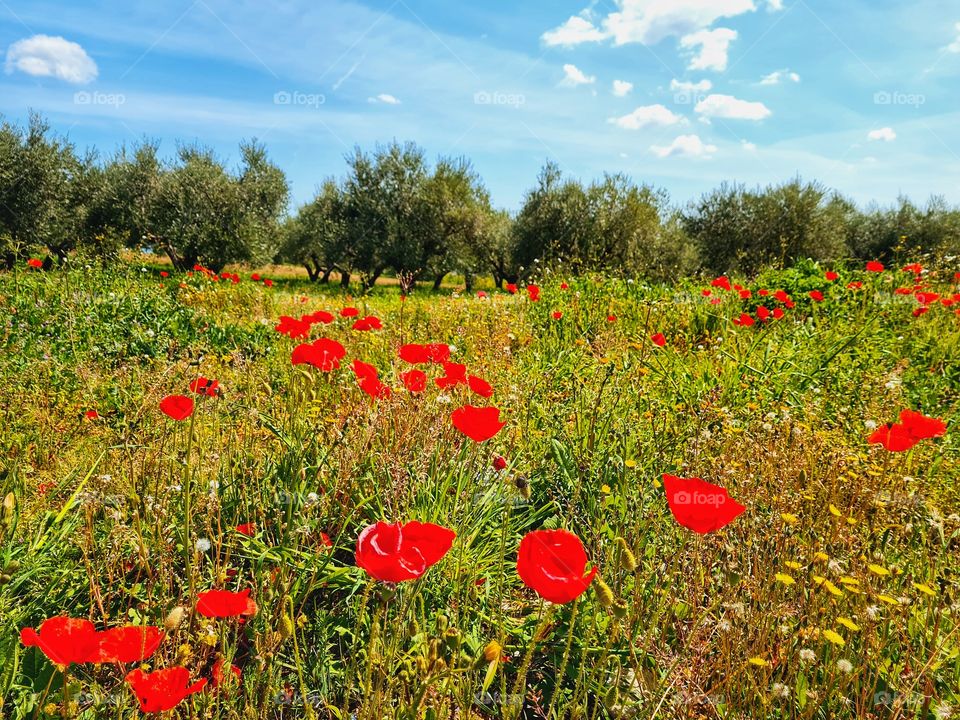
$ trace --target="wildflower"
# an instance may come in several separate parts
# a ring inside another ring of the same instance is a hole
[[[663,483],[670,510],[677,522],[681,525],[700,534],[704,534],[718,530],[730,523],[744,511],[745,507],[729,497],[727,490],[697,478],[684,479],[668,474],[663,474]]]
[[[597,572],[597,567],[588,568],[586,552],[580,539],[571,532],[561,529],[529,531],[522,539],[518,550],[517,571],[522,581],[545,600],[560,604],[568,603],[581,595],[592,582]]]
[[[423,392],[426,388],[427,375],[423,371],[416,369],[412,369],[399,374],[399,376],[405,387],[409,392],[414,393]]]
[[[141,662],[154,654],[158,648],[164,637],[164,633],[160,628],[154,627],[129,625],[110,629],[97,633],[98,642],[96,651],[90,661],[96,663],[106,663],[119,664]]]
[[[798,653],[801,660],[805,662],[814,662],[816,658],[816,654],[812,649],[806,648],[802,648]]]
[[[756,656],[757,657],[752,657],[748,660],[749,664],[753,665],[757,667],[765,667],[769,666],[769,662],[762,657]]]
[[[836,661],[836,666],[838,670],[845,674],[851,673],[853,669],[853,665],[848,660],[844,659],[840,659]]]
[[[88,662],[97,650],[98,638],[94,625],[88,620],[59,616],[46,619],[37,630],[30,628],[23,628],[20,633],[20,640],[25,647],[38,647],[49,660],[60,667],[65,667],[71,664]]]
[[[468,404],[454,411],[451,415],[452,424],[462,433],[476,442],[483,442],[495,436],[506,423],[499,420],[500,410],[495,407],[476,407]]]
[[[374,316],[367,316],[357,320],[352,324],[352,329],[358,331],[362,331],[379,330],[383,328],[382,321],[378,318]]]
[[[197,612],[206,617],[226,618],[231,617],[251,616],[255,615],[258,609],[255,601],[249,598],[250,589],[239,592],[233,592],[225,590],[211,590],[199,593],[196,608]]]
[[[837,622],[841,625],[852,631],[858,631],[861,629],[858,625],[848,618],[842,617],[838,617]]]
[[[195,543],[195,548],[197,552],[203,553],[207,553],[211,548],[211,543],[209,539],[205,538],[198,538]]]
[[[839,634],[832,630],[823,630],[822,634],[824,638],[834,645],[843,646],[845,645],[845,640]]]
[[[775,576],[775,580],[787,586],[795,585],[795,581],[793,577],[787,574],[783,573],[777,573]]]
[[[772,693],[775,698],[781,699],[785,699],[790,697],[790,690],[785,684],[781,683],[774,683],[772,687]]]
[[[329,372],[340,367],[340,362],[346,355],[346,350],[339,342],[325,338],[320,338],[312,343],[298,345],[294,350],[291,356],[292,365],[308,364],[324,372]]]
[[[191,416],[194,410],[194,402],[192,398],[181,395],[171,395],[162,399],[159,404],[160,410],[169,417],[177,421],[181,421]]]
[[[395,583],[419,578],[448,552],[456,536],[454,531],[435,524],[412,521],[405,523],[393,523],[377,522],[364,529],[358,538],[356,549],[356,563],[371,576],[381,581]]]
[[[665,336],[661,333],[656,333],[650,338],[654,345],[660,347],[664,347],[666,344],[666,340]]]
[[[146,713],[157,713],[172,709],[188,696],[200,691],[207,683],[206,678],[190,684],[190,671],[180,666],[146,673],[138,668],[127,674],[125,679],[137,697],[142,711]]]

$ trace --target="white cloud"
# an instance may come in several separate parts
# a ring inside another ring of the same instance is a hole
[[[775,11],[779,11],[783,9],[783,0],[767,0],[767,4],[768,10]]]
[[[659,157],[664,158],[676,155],[692,157],[702,157],[707,158],[717,151],[717,147],[709,144],[705,144],[696,134],[678,136],[669,146],[651,146],[651,151]]]
[[[553,30],[545,32],[541,38],[546,45],[553,46],[573,46],[585,42],[594,42],[602,40],[606,37],[604,33],[583,17],[572,16],[564,24]]]
[[[694,56],[688,66],[689,70],[710,70],[723,71],[727,68],[729,46],[738,36],[736,31],[726,28],[719,28],[712,30],[702,30],[682,37],[680,44],[682,48],[689,49],[699,47],[699,51]]]
[[[565,76],[561,83],[564,86],[573,87],[584,84],[591,84],[595,82],[596,76],[588,76],[573,64],[565,64],[563,68]]]
[[[707,79],[697,82],[679,81],[675,79],[671,81],[670,87],[671,91],[693,93],[709,91],[713,86],[711,81]]]
[[[886,127],[871,131],[867,134],[868,140],[875,141],[891,142],[895,140],[897,136],[895,131],[889,127]]]
[[[946,47],[946,51],[953,53],[960,53],[960,21],[955,25],[955,29],[958,34],[957,39],[953,43]]]
[[[392,105],[397,105],[401,104],[400,100],[391,94],[381,93],[374,97],[369,97],[367,102],[374,103],[380,103]]]
[[[635,42],[647,45],[653,45],[670,36],[682,37],[709,28],[717,19],[732,17],[757,10],[754,0],[616,0],[618,10],[606,16],[598,26],[579,16],[570,17],[564,24],[545,33],[541,38],[549,45],[568,45],[612,39],[616,46]],[[780,0],[766,0],[775,5]]]
[[[695,108],[696,112],[708,118],[713,117],[729,119],[763,120],[773,113],[761,102],[752,102],[739,99],[732,96],[721,94],[711,94],[697,104]]]
[[[750,152],[755,152],[757,149],[757,145],[753,143],[746,140],[741,140],[741,145],[745,151]]]
[[[633,84],[627,81],[617,80],[613,80],[613,94],[618,97],[624,97],[634,88]]]
[[[9,74],[18,71],[37,77],[54,77],[73,84],[87,84],[98,76],[98,66],[80,45],[58,36],[35,35],[15,42],[9,48],[6,55],[5,72]]]
[[[608,122],[614,124],[623,129],[637,130],[652,126],[667,127],[685,122],[684,118],[674,113],[661,104],[637,107],[633,112],[623,116],[614,118],[609,118]]]
[[[760,82],[761,85],[776,85],[782,82],[788,81],[796,83],[800,82],[801,78],[798,74],[787,69],[775,71],[763,77]]]

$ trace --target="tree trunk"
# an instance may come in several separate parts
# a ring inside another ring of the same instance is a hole
[[[495,287],[500,290],[504,289],[503,288],[504,278],[498,274],[494,274]]]
[[[465,288],[466,293],[472,293],[473,289],[473,285],[474,277],[471,272],[464,272]]]
[[[318,278],[320,270],[311,265],[310,263],[305,261],[303,264],[308,274],[309,282],[316,282]]]
[[[433,286],[433,291],[439,291],[446,273],[442,273],[435,276]]]
[[[342,288],[346,289],[349,288],[351,277],[350,273],[345,271],[341,271],[340,283]]]
[[[320,279],[320,283],[325,285],[329,283],[330,276],[333,272],[333,268],[329,268],[324,270],[321,278]]]

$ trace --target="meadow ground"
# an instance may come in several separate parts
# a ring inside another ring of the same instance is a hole
[[[463,718],[525,717],[776,718],[946,717],[960,712],[960,475],[956,418],[960,392],[960,329],[955,272],[845,269],[832,281],[814,264],[763,274],[744,291],[691,281],[665,288],[608,279],[540,278],[540,299],[489,289],[482,296],[418,290],[404,300],[392,286],[355,298],[275,272],[272,287],[243,273],[235,283],[200,272],[161,278],[160,268],[133,263],[107,270],[77,264],[50,272],[25,268],[0,275],[3,349],[0,365],[2,527],[0,531],[0,692],[6,717],[128,717],[173,703],[174,717]],[[87,624],[76,622],[65,640],[44,620],[60,616],[89,620],[101,631],[126,625],[156,626],[165,633],[143,658],[92,661]],[[448,550],[409,546],[384,525],[358,567],[357,536],[377,521],[434,523],[457,533]],[[524,579],[517,576],[518,548],[531,531],[563,527],[582,541],[588,561],[563,544],[560,560],[530,556]],[[692,518],[665,495],[664,475],[704,478],[722,499]],[[466,436],[450,416],[467,404],[499,408],[504,427],[483,442]],[[867,440],[907,408],[946,421],[946,431],[913,437],[898,424],[885,438],[895,452]],[[337,369],[301,349],[311,362],[292,364],[295,348],[320,338],[339,341],[346,352]],[[410,342],[449,345],[451,365],[406,362],[397,353]],[[544,601],[545,588],[574,588],[598,567],[590,588],[563,604]],[[317,312],[305,339],[276,331],[282,320]],[[179,422],[160,410],[163,398],[190,397],[194,412]],[[149,683],[150,672],[183,666],[180,684]],[[380,318],[383,329],[354,330],[358,318]],[[735,501],[746,507],[738,517],[717,517]]]

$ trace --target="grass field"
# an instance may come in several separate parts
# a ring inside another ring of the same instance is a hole
[[[762,275],[743,292],[690,281],[664,288],[610,279],[540,277],[541,298],[486,289],[482,296],[418,290],[404,300],[393,286],[354,298],[274,272],[270,288],[242,273],[237,284],[201,273],[163,278],[158,267],[129,264],[109,270],[79,265],[48,272],[26,268],[0,275],[3,348],[0,369],[2,527],[0,531],[0,693],[5,717],[124,718],[141,713],[127,676],[139,663],[77,662],[59,668],[45,648],[24,647],[20,631],[59,615],[91,620],[99,631],[128,624],[160,627],[166,633],[142,669],[185,668],[190,681],[209,680],[167,714],[178,717],[457,718],[780,718],[949,717],[960,704],[960,438],[960,321],[953,268],[916,276],[901,270],[842,269],[833,282],[813,264]],[[418,578],[391,584],[376,580],[355,562],[358,535],[376,521],[435,523],[457,533],[450,549]],[[528,532],[563,527],[577,536],[598,573],[587,591],[562,605],[547,602],[517,576],[518,545]],[[663,474],[700,478],[726,489],[746,510],[720,530],[702,534],[680,525],[665,497]],[[946,432],[894,453],[867,439],[907,408],[946,421]],[[462,382],[435,383],[456,370],[404,362],[397,351],[409,342],[449,344],[450,359],[493,386],[489,399]],[[504,428],[479,443],[455,428],[450,414],[465,404],[498,407]],[[220,619],[195,611],[200,594],[211,589],[249,591],[257,606]],[[332,371],[290,362],[296,346],[323,337],[341,342],[347,355]],[[335,316],[295,340],[275,330],[279,322],[322,310]],[[173,394],[194,399],[194,413],[179,422],[160,411],[161,400]],[[383,321],[380,330],[354,331],[344,306]],[[376,366],[381,383],[359,388],[353,360]],[[416,366],[428,375],[425,391],[409,392],[399,377]],[[220,392],[202,396],[190,389],[199,377],[218,381]],[[784,316],[757,320],[759,305]]]

